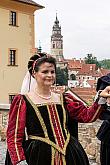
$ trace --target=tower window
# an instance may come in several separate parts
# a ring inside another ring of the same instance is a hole
[[[10,11],[10,21],[9,19],[10,23],[8,24],[15,26],[16,26],[16,16],[17,16],[16,12],[12,11]]]
[[[53,48],[55,48],[55,44],[53,44]]]

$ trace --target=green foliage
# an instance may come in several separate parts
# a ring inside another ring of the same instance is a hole
[[[88,64],[96,64],[97,67],[100,67],[100,63],[98,62],[96,57],[91,54],[87,54],[87,57],[83,58],[85,59],[85,63]]]
[[[101,67],[106,69],[110,69],[110,59],[103,59],[105,60],[99,61]]]
[[[61,68],[59,66],[56,70],[56,84],[58,85],[62,85],[60,86],[65,85],[69,84],[68,83],[68,72],[67,68],[63,69],[59,69]]]
[[[106,69],[110,69],[110,59],[105,59],[101,61],[98,61],[96,57],[95,57],[91,54],[87,54],[87,57],[83,58],[85,59],[85,63],[88,64],[96,64],[97,67],[101,68],[101,67]]]

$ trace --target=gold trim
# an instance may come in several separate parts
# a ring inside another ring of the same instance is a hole
[[[48,144],[52,146],[64,155],[66,154],[66,148],[70,139],[70,134],[68,134],[66,141],[64,145],[63,149],[58,146],[58,145],[51,141],[47,138],[38,137],[38,136],[29,135],[28,138],[31,139],[39,140]]]
[[[51,165],[54,165],[54,161],[55,153],[55,147],[54,149],[51,145]]]
[[[64,107],[64,103],[63,96],[61,93],[61,103],[63,111],[64,120],[63,124],[66,135],[67,137],[68,132],[67,134],[67,129],[65,128],[66,124],[66,119],[67,121],[66,115],[66,111]]]
[[[59,117],[57,110],[56,105],[54,105],[55,107],[56,112],[59,124],[59,125],[61,132],[64,143],[65,143],[65,140],[62,129]]]
[[[101,107],[101,106],[100,104],[96,111],[94,115],[90,121],[88,122],[93,122],[95,118],[99,112]]]
[[[65,156],[63,154],[62,157],[63,165],[67,165],[66,164]]]
[[[52,122],[51,115],[50,116],[49,106],[47,104],[48,115],[49,113],[50,122],[53,134],[54,134],[54,138],[57,145],[58,144],[57,141],[57,139],[54,129]]]
[[[19,162],[20,160],[20,156],[19,151],[17,145],[17,133],[18,127],[19,113],[20,108],[21,106],[22,100],[21,98],[19,103],[17,115],[16,122],[15,134],[15,138],[14,143],[15,141],[15,147],[18,159]]]
[[[39,120],[43,130],[45,137],[49,139],[47,129],[43,119],[38,108],[31,100],[28,96],[29,95],[25,95],[27,99],[31,104],[36,113],[37,116]]]
[[[38,118],[40,122],[45,135],[45,138],[31,135],[28,136],[30,140],[31,139],[39,140],[46,143],[52,146],[60,152],[65,155],[66,153],[66,148],[69,142],[70,138],[70,133],[68,133],[66,141],[65,141],[63,149],[58,146],[58,145],[51,141],[50,140],[48,136],[48,135],[47,131],[46,126],[40,113],[38,108],[37,108],[36,104],[34,104],[28,96],[29,95],[25,95],[27,99],[31,104],[35,111]],[[47,105],[48,107],[48,104]]]

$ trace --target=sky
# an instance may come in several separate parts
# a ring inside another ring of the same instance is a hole
[[[60,27],[61,25],[61,32],[63,36],[63,52],[64,58],[68,58],[70,59],[74,58],[78,59],[80,58],[82,59],[88,55],[86,54],[91,54],[96,57],[97,57],[98,60],[109,59],[110,59],[110,0],[33,0],[37,3],[44,6],[45,8],[36,11],[35,14],[35,44],[38,48],[39,43],[41,45],[43,53],[44,52],[50,53],[50,49],[52,30],[56,16],[56,12],[59,22]]]

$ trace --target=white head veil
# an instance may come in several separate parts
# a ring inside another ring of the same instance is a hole
[[[23,80],[21,88],[21,92],[19,93],[24,94],[25,94],[30,91],[34,91],[34,90],[36,86],[36,81],[31,75],[28,70]]]

